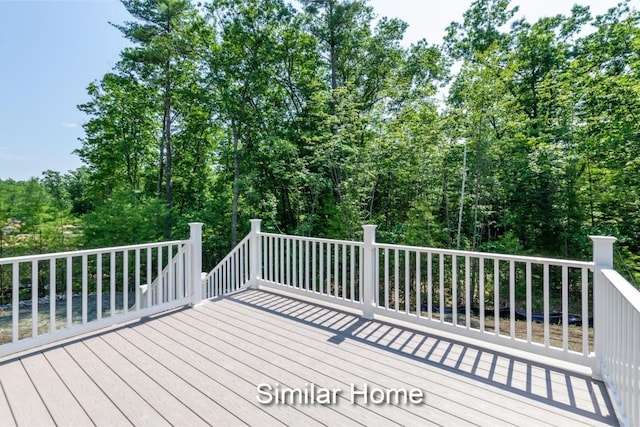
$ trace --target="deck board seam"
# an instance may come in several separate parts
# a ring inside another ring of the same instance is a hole
[[[128,357],[112,345],[101,336],[98,338],[103,341],[107,345],[115,352],[120,355],[129,363],[137,369],[137,370],[148,378],[159,387],[164,390],[177,401],[181,404],[194,415],[202,420],[206,424],[208,424],[206,420],[204,419],[177,396],[171,391],[157,381],[134,362]],[[169,420],[166,421],[172,424]],[[152,403],[148,402],[150,405]]]
[[[201,373],[211,380],[215,382],[221,386],[230,390],[217,380],[206,373],[196,366],[189,362],[181,359],[181,357],[168,349],[164,348],[162,349],[174,357],[183,360],[181,361]],[[230,414],[241,422],[246,424],[246,422],[240,418],[234,413],[230,411],[223,405],[210,396],[203,392],[193,385],[189,384],[194,389],[223,410]],[[139,349],[144,352],[144,350],[139,347],[127,337],[120,335],[125,340]],[[148,339],[146,336],[135,328],[130,328],[131,331],[139,335]],[[182,346],[182,344],[172,339],[172,338],[153,328],[155,330],[159,333],[164,335],[178,344]],[[179,375],[172,368],[165,367],[175,375]],[[148,355],[153,359],[164,366],[164,364],[151,355]],[[150,327],[148,324],[144,326]],[[187,350],[193,351],[191,348]]]
[[[198,311],[206,310],[212,313],[216,313],[218,312],[211,307],[207,305],[203,305],[201,310]],[[543,403],[545,402],[540,402],[541,407],[539,408],[543,410],[548,410],[546,406],[552,405],[553,407],[553,402]],[[233,310],[229,307],[223,306],[218,308],[224,309],[226,314],[230,315]],[[519,391],[518,389],[514,389],[513,391],[509,390],[502,390],[506,393],[510,394]],[[256,313],[246,308],[247,312],[249,316],[252,316]],[[570,419],[575,419],[575,417],[569,416],[568,417],[565,411],[565,415],[561,415],[565,418]],[[488,385],[499,389],[499,384],[488,384]],[[593,414],[586,415],[574,414],[579,417],[588,417]],[[425,363],[421,359],[413,362],[421,363]],[[528,395],[523,397],[530,401],[531,399]],[[449,368],[446,366],[436,366],[442,368]],[[254,318],[258,323],[262,320]],[[564,408],[558,408],[564,412]],[[455,373],[456,375],[460,375],[462,373]],[[506,396],[512,399],[514,399],[510,396]],[[522,414],[527,416],[531,414],[529,414]],[[294,321],[296,320],[289,319],[288,320]],[[519,402],[524,403],[520,399]],[[491,401],[487,401],[488,403],[492,403]],[[582,418],[581,421],[584,421],[584,418]],[[539,420],[543,422],[546,420]],[[375,359],[374,362],[378,362]],[[558,371],[562,371],[560,368]],[[514,412],[518,412],[515,409]],[[352,353],[354,352],[348,351]],[[526,402],[529,403],[531,402]]]
[[[415,351],[411,353],[402,352],[402,356],[405,356],[405,359],[413,360],[419,363],[424,363],[425,361],[429,363],[429,364],[433,364],[434,362],[430,360],[426,360],[426,357],[417,358],[413,355],[415,355]],[[372,347],[372,344],[376,343],[365,343],[357,342],[360,340],[356,339],[354,340],[348,341],[353,345],[359,348]],[[561,381],[555,381],[553,382],[559,386],[565,385],[565,381],[559,382]],[[559,368],[555,368],[554,371],[564,374],[565,370]],[[386,349],[378,349],[381,351],[387,351],[392,350],[390,351],[399,352],[395,349],[390,349],[384,348]],[[247,313],[251,313],[252,316],[257,314],[251,310],[247,309]],[[584,379],[579,375],[574,375],[574,377],[579,377],[580,379]],[[435,350],[435,346],[433,346],[430,351],[431,352]],[[202,307],[208,310],[212,309],[204,306]],[[261,321],[261,318],[256,318],[256,321]],[[487,350],[487,354],[493,354],[493,353]],[[433,336],[434,339],[438,340],[437,336]],[[286,319],[291,321],[295,322],[295,320],[291,319]],[[442,342],[450,343],[446,340]],[[388,347],[388,343],[383,346]],[[502,355],[497,355],[498,357],[502,357]],[[263,316],[268,317],[264,313]],[[334,332],[341,332],[339,331],[331,331]],[[321,333],[316,331],[317,334]],[[442,366],[436,366],[439,367],[444,367]],[[315,332],[310,332],[313,333]],[[511,360],[513,359],[508,359]],[[443,366],[446,367],[448,366]],[[500,384],[502,383],[497,383]]]
[[[277,304],[279,299],[287,300],[292,299],[302,305],[311,306],[315,305],[315,304],[305,300],[286,297],[282,295],[275,294],[275,299],[272,295],[268,298],[262,298],[256,293],[255,297],[246,296],[251,291],[246,291],[243,293],[238,293],[227,299],[228,300],[247,303],[261,309],[272,311],[278,314],[285,315],[289,317],[294,317],[285,310],[276,310],[276,307],[272,304]],[[354,313],[343,311],[337,308],[326,308],[336,313],[343,313],[354,316]],[[387,321],[383,320],[376,320],[378,323],[398,327],[398,326],[391,324]],[[253,292],[260,292],[263,294],[269,294],[274,295],[271,291],[267,290],[253,291]],[[406,325],[402,329],[407,330]],[[261,298],[265,302],[260,302]],[[300,319],[297,315],[295,319]],[[424,333],[424,331],[420,331],[420,333]]]
[[[29,371],[24,364],[22,358],[20,358],[19,361],[20,365],[25,372],[32,386],[36,392],[39,398],[46,410],[52,422],[56,425],[57,425],[55,418],[54,418],[52,413],[42,396],[39,389],[38,388],[34,382]]]
[[[571,371],[571,367],[543,361],[478,343],[384,319],[364,320],[357,312],[268,291],[249,289],[207,301],[195,308],[170,312],[84,335],[14,355],[12,360],[2,360],[7,378],[0,378],[0,424],[33,420],[56,425],[74,419],[88,425],[115,422],[134,425],[151,422],[182,425],[188,422],[216,425],[306,425],[376,425],[398,423],[404,425],[617,425],[618,421],[606,389],[587,374]],[[295,388],[311,383],[321,387],[332,385],[348,392],[352,384],[357,388],[420,388],[428,397],[419,405],[367,405],[360,399],[351,404],[350,392],[339,395],[340,405],[299,405],[294,401],[281,405],[262,405],[256,396],[259,383]]]
[[[151,354],[148,353],[129,338],[118,333],[118,337],[119,336],[128,343],[147,355],[157,363],[163,366],[166,370],[170,372],[177,377],[182,379],[175,370],[175,368],[167,366]],[[210,396],[205,393],[197,387],[188,382],[184,380],[182,381],[205,398],[210,401],[222,410],[226,412],[235,417],[238,421],[245,422],[234,414]],[[139,333],[138,329],[130,328],[131,331],[144,337],[144,335]],[[166,352],[174,357],[179,358],[179,357],[168,350],[164,349]],[[195,369],[192,365],[185,361],[182,362],[187,364]],[[202,419],[206,422],[208,421]]]
[[[208,343],[183,331],[179,331],[192,339],[201,343],[202,344],[211,348],[214,350],[224,354],[225,353],[215,348]],[[321,424],[326,425],[325,423],[317,419],[294,406],[291,407],[305,416],[309,417]],[[215,361],[211,360],[211,362],[221,367],[221,369],[224,369],[231,374],[236,376],[253,387],[254,385],[245,379],[232,372],[216,363]],[[219,340],[224,342],[230,346],[237,348],[241,351],[237,346],[216,336],[215,338]],[[269,413],[260,406],[254,404],[256,403],[247,399],[243,396],[240,396],[246,400],[253,405],[259,408],[263,411]],[[193,349],[188,349],[191,351],[201,356],[202,357],[206,358],[208,357]],[[163,321],[164,324],[171,329],[178,330],[175,326],[169,324]],[[356,423],[363,425],[365,424],[360,423],[347,415],[341,413],[341,415],[351,419]],[[161,331],[148,325],[158,332],[166,336],[170,339],[173,339]],[[279,367],[276,365],[270,364],[284,370],[288,372],[293,375],[298,376],[284,368]],[[255,369],[244,362],[240,362],[244,365],[251,369]],[[264,372],[266,376],[272,377]]]
[[[4,387],[2,380],[2,378],[0,378],[0,390],[2,390],[3,395],[5,398],[6,403],[9,408],[13,422],[14,425],[18,425],[15,415],[13,411],[12,405],[11,405]]]
[[[186,322],[176,319],[176,320],[180,321],[186,325],[193,327],[202,333],[210,336],[215,339],[222,341],[229,345],[234,345],[217,335],[213,335],[209,334],[206,330],[198,328]],[[285,368],[280,368],[292,375],[298,377],[302,378],[306,383],[313,382],[308,379],[305,379],[301,374],[297,374]],[[360,422],[354,419],[348,415],[341,412],[337,410],[331,406],[328,408],[339,413],[344,416],[361,425],[365,425]],[[329,376],[322,372],[307,366],[300,364],[302,366],[328,378],[336,379]],[[377,415],[387,419],[388,422],[395,422],[387,417],[369,409],[369,408],[359,405],[365,410],[367,410]],[[269,351],[269,349],[263,346],[258,345],[254,343],[250,343],[261,349]],[[209,345],[209,344],[195,337],[191,337],[205,345]],[[343,396],[338,396],[339,399],[346,400]],[[273,366],[278,367],[276,364],[270,363]]]
[[[123,411],[110,398],[99,385],[95,382],[91,376],[87,375],[87,373],[67,351],[63,345],[55,348],[63,354],[65,354],[77,369],[79,369],[85,379],[96,388],[107,401],[111,403],[112,407],[116,409],[121,416],[133,427],[133,424]],[[68,382],[64,380],[60,374],[59,369],[51,362],[51,356],[47,354],[55,349],[51,348],[44,351],[43,352],[44,357],[60,379],[70,391],[74,398],[78,401],[78,396],[70,389]],[[97,425],[96,420],[88,414],[90,420]],[[80,406],[84,407],[80,402]]]
[[[206,334],[214,338],[224,342],[231,345],[231,343],[222,338],[218,335],[213,335],[207,330],[199,328],[180,319],[175,319],[180,321],[186,325],[193,327],[202,333]],[[304,365],[298,362],[290,361],[298,364],[302,367],[311,370],[317,374],[337,381],[341,381],[339,378],[331,377],[321,370],[317,369],[313,367]],[[253,342],[249,344],[264,350],[269,351],[269,348]],[[364,409],[386,418],[384,415],[379,414],[367,407],[361,405],[357,405]],[[295,376],[301,377],[301,375],[284,368],[280,368]],[[230,333],[227,331],[216,329],[224,333]],[[348,401],[347,399],[340,395],[339,398]],[[311,382],[307,377],[307,379],[303,378],[306,382]],[[386,419],[390,422],[395,422],[388,418]],[[279,356],[284,358],[286,356],[278,354]],[[319,363],[327,364],[321,361]],[[274,366],[278,366],[272,363],[270,363]],[[273,342],[279,346],[280,344]],[[296,353],[300,353],[297,350]]]
[[[129,418],[125,412],[121,410],[119,406],[104,389],[85,369],[68,350],[66,345],[61,347],[76,365],[90,380],[102,393],[113,405],[122,415],[126,419],[127,419],[132,426],[136,424]]]
[[[83,340],[82,344],[95,356],[132,391],[134,393],[159,415],[167,424],[172,425],[172,424],[165,416],[165,415],[158,411],[154,405],[141,395],[117,372],[97,353]],[[99,338],[99,336],[95,338]]]
[[[214,339],[222,342],[230,346],[237,348],[240,352],[245,353],[245,350],[217,335],[211,335],[205,330],[196,327],[186,322],[181,322],[186,325],[192,327],[201,333],[209,336]],[[293,372],[288,369],[267,361],[263,361],[270,365],[287,373],[295,377],[301,378],[306,383],[312,382],[307,378],[306,378],[301,374]],[[330,405],[328,408],[351,420],[355,423],[362,425],[365,425],[349,415],[337,410]],[[193,339],[204,345],[208,346],[215,351],[222,352],[221,350],[210,345],[211,344],[189,334],[188,335]],[[282,385],[286,385],[271,375],[263,374]],[[363,408],[379,416],[383,416],[374,411],[372,411],[368,408]],[[241,362],[250,369],[256,369],[244,362]],[[293,405],[292,407],[301,412],[305,413]],[[305,368],[312,369],[308,366],[300,365]],[[326,376],[326,374],[313,370],[320,374]],[[172,325],[166,325],[175,329],[177,329]],[[394,421],[387,418],[390,423]],[[321,424],[325,424],[322,421],[318,420]],[[337,398],[343,399],[342,395]],[[259,348],[266,349],[264,346]],[[234,360],[239,361],[236,357]],[[253,386],[256,385],[249,383]]]
[[[218,384],[222,387],[228,390],[233,394],[244,400],[253,406],[257,408],[272,418],[279,422],[273,415],[256,405],[248,399],[243,396],[239,394],[234,390],[229,387],[198,367],[190,363],[185,361],[189,365],[200,372],[208,378]],[[146,326],[153,329],[158,333],[162,334],[170,340],[176,342],[178,345],[185,346],[174,339],[174,338],[167,335],[162,331],[154,327],[150,324],[146,325]],[[207,358],[205,356],[192,349],[188,348],[188,350],[193,352],[201,356]],[[170,353],[176,357],[180,357],[169,350],[166,350]],[[231,375],[237,376],[236,374],[227,370]],[[243,423],[247,423],[245,421],[239,418]],[[158,319],[161,323],[165,323],[162,320]],[[225,407],[219,404],[221,403],[216,402],[219,406]],[[142,335],[139,331],[135,331]],[[183,331],[179,331],[177,332],[183,333]],[[237,417],[237,415],[232,413],[233,415]]]
[[[590,378],[586,378],[583,374],[579,374],[575,373],[577,374],[572,374],[572,378],[585,380],[586,383],[593,389],[593,385],[591,384],[591,380]],[[555,372],[562,373],[566,372],[566,370],[562,368],[556,367],[547,367]],[[526,364],[529,368],[531,363],[535,363],[536,362],[525,360],[527,361],[521,361],[521,362]],[[554,381],[552,382],[556,383],[561,386],[566,384],[565,383],[564,381]],[[391,324],[387,327],[396,329],[399,327],[392,324]],[[593,402],[593,398],[591,398],[587,400],[582,399],[584,400],[584,402],[590,401],[592,404]],[[356,341],[351,341],[352,344],[356,345],[361,344]],[[287,316],[288,319],[294,322],[298,319],[292,319]],[[366,336],[368,337],[374,334],[375,330],[368,335]],[[508,357],[510,360],[514,360],[512,358],[507,355],[504,355],[504,357]],[[486,350],[480,349],[480,351],[486,351],[491,352],[491,350]],[[253,314],[257,313],[251,309],[251,313]],[[409,332],[413,330],[409,329],[405,332]],[[321,329],[324,327],[322,326],[321,326],[317,329]],[[429,334],[425,332],[424,332],[420,332],[424,334]],[[516,357],[517,360],[520,361],[520,358]],[[386,324],[386,322],[382,322],[380,323]],[[438,337],[434,334],[434,338]],[[472,345],[473,348],[478,347]],[[235,301],[235,297],[234,300],[229,300],[231,301]],[[303,301],[302,303],[307,303]],[[598,412],[601,414],[600,410]],[[400,328],[403,329],[407,329],[405,328]],[[434,350],[435,348],[431,349]],[[478,360],[475,361],[478,362]],[[263,310],[266,311],[268,310]]]
[[[470,419],[462,418],[456,414],[449,412],[437,407],[427,403],[426,405],[432,408],[457,419],[464,420],[468,422],[473,423]],[[394,405],[399,409],[403,411],[408,412],[414,415],[423,419],[428,420],[424,415],[420,414],[410,411],[403,407],[398,405]],[[292,341],[296,342],[300,345],[305,345],[304,343],[297,341],[293,340],[290,336],[285,336],[272,331],[266,331],[271,332],[279,336],[284,339],[289,339]],[[335,366],[335,365],[327,363],[321,360],[319,362],[327,366],[344,371],[347,375],[349,372]],[[368,381],[363,377],[365,381],[371,384],[380,383],[379,379]],[[332,355],[330,352],[319,349],[315,349],[318,351],[324,353],[328,355]],[[396,381],[398,380],[394,377],[386,375],[385,376],[392,381]],[[253,332],[245,330],[246,329],[239,328],[249,334],[253,334]],[[313,369],[320,374],[323,374],[321,369]],[[294,349],[288,348],[291,351],[295,351],[299,353],[300,352]],[[413,384],[417,387],[423,389],[423,387],[419,385]],[[282,346],[282,344],[277,343],[278,346]],[[488,415],[495,416],[492,414],[486,414]],[[333,379],[339,380],[337,377]],[[190,316],[191,314],[184,313]],[[233,326],[238,327],[237,324]],[[255,342],[251,344],[256,345]],[[382,374],[377,373],[378,376]],[[215,319],[219,321],[221,319]],[[206,316],[208,315],[202,313]],[[263,348],[267,348],[260,346]]]
[[[69,393],[78,404],[78,405],[91,421],[95,427],[97,425],[95,421],[80,402],[64,380],[59,374],[55,367],[51,363],[51,362],[46,356],[44,351],[41,353],[46,362],[51,368],[51,369],[59,379]]]
[[[295,362],[317,373],[319,375],[321,375],[339,382],[344,382],[339,378],[327,375],[322,369],[317,369],[316,367],[306,366],[303,365],[298,362]],[[399,405],[392,405],[402,411],[410,413],[414,416],[423,419],[423,420],[433,422],[424,416],[408,410]],[[252,342],[250,344],[267,351],[270,350],[266,347]],[[365,406],[358,404],[358,406],[382,416],[385,417],[385,416],[376,412]],[[318,362],[324,365],[331,366],[335,368],[340,370],[341,369],[334,366],[328,364],[320,360]],[[213,337],[215,336],[211,334],[206,330],[198,328],[200,330],[204,333],[208,334]],[[441,411],[457,418],[454,414],[453,414]],[[297,353],[301,353],[296,350],[288,349]],[[368,381],[373,384],[377,381]],[[278,343],[274,343],[278,346],[282,345]],[[433,409],[439,409],[430,405]],[[391,422],[395,422],[391,419],[387,418]],[[220,330],[222,332],[228,333],[228,331],[224,331]],[[214,337],[220,339],[219,335]],[[188,324],[186,321],[182,323]],[[282,354],[281,357],[285,357]],[[194,320],[199,320],[198,318]],[[190,314],[187,315],[190,316]],[[212,326],[214,325],[209,325]],[[238,328],[241,329],[243,328]]]
[[[286,311],[281,311],[275,310],[266,304],[262,304],[252,303],[252,308],[257,308],[262,311],[266,311],[286,318],[290,321],[295,322],[304,322],[322,329],[329,330],[330,328],[322,323],[316,322],[316,319],[310,319],[292,315]],[[392,330],[398,331],[398,333],[409,332],[414,332],[414,330],[388,323],[388,322],[378,320],[369,322],[390,328]],[[229,301],[234,301],[247,306],[246,299],[239,298],[241,296],[237,296],[232,299],[230,297]],[[338,310],[327,310],[325,314],[329,315],[333,313],[343,313]],[[376,333],[376,330],[372,330],[366,337],[362,337],[363,339],[367,339]],[[300,304],[312,305],[305,301],[300,301]],[[436,334],[429,334],[434,337],[439,336]],[[358,318],[354,315],[350,316],[354,319]],[[334,329],[331,333],[339,332]],[[421,334],[427,334],[423,331],[420,331]],[[456,341],[454,340],[446,339],[446,341]],[[367,325],[364,325],[365,330]],[[465,345],[469,346],[466,342]],[[328,316],[330,319],[332,316]]]
[[[342,333],[340,330],[330,330],[325,326],[321,324],[313,324],[306,319],[292,318],[284,313],[275,313],[287,319],[281,319],[289,324],[295,325],[301,323],[306,323],[315,328],[311,333],[319,334],[323,331],[333,334]],[[389,328],[374,343],[378,343],[388,334],[392,331],[398,331],[398,333],[409,332],[404,328],[398,326],[376,321],[377,322],[370,321],[370,324],[376,324]],[[523,361],[507,354],[503,354],[472,345],[468,345],[463,342],[459,343],[465,347],[484,351],[501,356],[507,357],[511,360],[517,359],[523,363],[531,364],[536,362],[527,360]],[[355,331],[351,334],[355,339],[351,342],[356,345],[369,346],[359,341],[368,341],[370,344],[369,337],[377,335],[379,327],[363,337],[356,336]],[[455,340],[442,338],[437,335],[431,335],[427,333],[420,332],[428,337],[432,337],[435,339],[439,339],[445,342],[455,342]],[[539,365],[540,367],[552,369],[559,372],[565,372],[565,369]],[[268,312],[264,307],[258,306],[259,311]],[[564,381],[553,381],[559,385],[564,384]],[[582,374],[576,374],[572,376],[583,378]],[[212,309],[206,305],[203,305],[203,309]],[[361,328],[364,330],[370,325],[365,325]],[[253,309],[247,311],[254,313]],[[245,305],[242,301],[238,301],[243,305]],[[388,342],[385,347],[389,346]],[[236,301],[235,299],[229,301]],[[396,351],[396,349],[391,350]]]

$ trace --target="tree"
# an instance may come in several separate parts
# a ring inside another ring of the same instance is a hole
[[[115,191],[122,189],[133,192],[140,192],[147,188],[154,169],[153,160],[158,130],[157,117],[154,111],[154,90],[140,83],[130,76],[119,74],[107,73],[100,83],[94,82],[89,85],[88,92],[92,100],[77,107],[91,118],[84,126],[86,136],[82,141],[82,147],[75,151],[85,163],[89,165],[91,190],[95,199],[103,199],[108,197]]]
[[[157,193],[161,195],[163,184],[167,216],[165,228],[165,237],[170,237],[172,225],[173,191],[172,192],[174,157],[182,153],[174,153],[174,143],[173,138],[175,131],[181,127],[181,112],[175,108],[179,104],[178,97],[182,94],[189,93],[187,89],[192,79],[192,73],[197,72],[197,67],[193,67],[193,63],[197,60],[198,44],[201,34],[204,30],[204,21],[193,5],[189,0],[122,0],[129,13],[139,21],[115,26],[136,46],[123,50],[120,68],[126,73],[132,76],[156,93],[154,99],[157,103],[153,112],[161,118],[157,168]]]
[[[217,101],[217,115],[222,122],[225,131],[220,152],[220,160],[223,165],[230,163],[232,189],[231,212],[231,246],[236,245],[241,186],[246,193],[246,197],[251,199],[252,190],[261,195],[254,202],[261,204],[260,197],[268,199],[270,193],[289,207],[282,210],[281,223],[286,229],[296,223],[290,212],[290,175],[274,164],[282,161],[282,156],[289,158],[294,163],[297,156],[296,150],[287,139],[287,126],[305,106],[306,101],[298,80],[309,79],[312,72],[297,68],[312,66],[309,53],[314,44],[302,32],[299,19],[293,8],[280,1],[268,0],[256,0],[241,3],[230,1],[216,1],[211,4],[210,13],[219,35],[218,46],[210,50],[208,82]]]

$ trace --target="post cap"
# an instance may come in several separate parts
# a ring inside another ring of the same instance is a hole
[[[592,241],[597,242],[595,241],[602,242],[609,242],[613,243],[617,241],[618,240],[616,237],[610,236],[588,235],[590,236],[588,236]]]

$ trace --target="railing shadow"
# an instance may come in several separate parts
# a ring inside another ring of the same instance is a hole
[[[448,338],[377,320],[368,320],[356,315],[328,307],[265,291],[248,290],[223,297],[224,299],[291,320],[333,334],[327,341],[337,345],[349,340],[389,352],[397,356],[437,368],[572,413],[591,419],[596,422],[619,425],[604,383],[593,380],[590,376],[568,371],[546,364]],[[590,408],[581,407],[576,398],[576,392],[586,390],[590,400]],[[541,377],[544,384],[541,391]],[[519,374],[524,369],[525,375]],[[516,373],[516,364],[519,369]]]
[[[94,331],[88,332],[64,339],[51,343],[38,346],[12,354],[0,357],[0,366],[8,365],[18,362],[22,359],[27,358],[42,353],[59,349],[82,342],[88,339],[105,336],[123,330],[133,328],[137,326],[163,318],[172,316],[178,313],[191,309],[190,306],[185,305],[161,312],[141,317],[140,318],[122,323],[116,323],[112,326],[110,326]],[[0,421],[0,426],[4,425]]]

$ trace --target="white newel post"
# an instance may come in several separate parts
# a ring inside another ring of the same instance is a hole
[[[261,240],[260,236],[261,228],[261,219],[251,219],[250,256],[250,287],[257,290],[259,286],[258,281],[261,278],[260,273],[260,261],[262,256],[261,249]]]
[[[364,235],[364,243],[363,272],[363,303],[362,316],[366,319],[373,319],[374,299],[376,284],[374,283],[375,253],[375,249],[373,245],[375,242],[375,231],[377,227],[376,225],[363,225]]]
[[[593,326],[594,330],[594,358],[592,370],[592,377],[598,380],[602,380],[601,367],[601,359],[603,352],[602,348],[603,344],[603,338],[607,331],[607,326],[604,321],[604,312],[605,308],[602,304],[605,283],[605,279],[599,269],[606,269],[613,268],[613,243],[618,239],[608,236],[590,236],[593,242],[593,261],[595,265],[593,279],[593,316],[594,322]]]
[[[190,229],[191,258],[190,262],[191,294],[191,305],[194,306],[202,302],[202,229],[203,223],[189,223]]]

